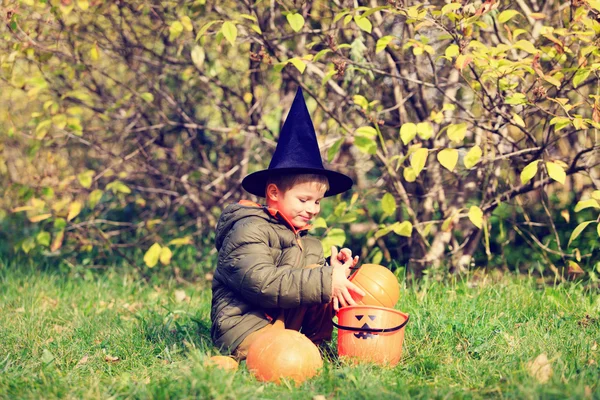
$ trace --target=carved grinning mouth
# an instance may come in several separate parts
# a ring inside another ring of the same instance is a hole
[[[378,335],[368,332],[356,332],[358,333],[354,333],[354,336],[359,339],[368,339],[376,337]],[[371,327],[366,323],[365,323],[360,327],[363,329],[371,329]],[[356,315],[357,320],[361,320],[364,316],[365,315]],[[376,317],[377,316],[369,315],[368,315],[369,318],[372,322]]]

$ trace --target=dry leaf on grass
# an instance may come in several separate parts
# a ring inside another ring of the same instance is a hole
[[[89,357],[90,356],[86,355],[85,356],[81,358],[78,362],[76,366],[80,366],[86,364],[88,361]]]
[[[175,296],[175,300],[178,302],[182,302],[188,299],[186,294],[185,291],[181,290],[176,290],[174,294]]]
[[[106,355],[104,359],[105,361],[110,362],[116,362],[120,361],[120,358],[118,357],[113,356],[109,355]]]
[[[541,353],[543,354],[538,355],[535,360],[528,362],[527,367],[529,374],[536,379],[539,383],[546,383],[551,377],[553,373],[552,367],[545,353]]]

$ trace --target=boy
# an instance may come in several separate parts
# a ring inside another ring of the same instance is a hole
[[[323,168],[315,132],[300,88],[280,134],[278,144],[268,169],[248,175],[241,183],[245,190],[259,197],[266,197],[266,206],[243,200],[226,208],[220,218],[216,229],[216,247],[219,251],[218,263],[213,279],[212,322],[211,335],[215,345],[241,359],[245,359],[250,344],[261,334],[268,330],[285,328],[299,330],[316,344],[330,339],[333,328],[331,320],[335,310],[342,306],[355,304],[351,294],[361,297],[365,294],[347,279],[348,271],[358,263],[358,257],[352,258],[350,250],[332,248],[331,265],[325,263],[321,242],[305,234],[310,228],[309,221],[319,213],[322,198],[344,192],[354,184],[348,176]]]

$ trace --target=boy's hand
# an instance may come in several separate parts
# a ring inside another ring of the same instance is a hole
[[[350,249],[346,248],[343,249],[338,252],[337,248],[332,245],[332,253],[330,261],[332,266],[337,267],[335,266],[347,265],[346,272],[346,276],[349,276],[351,272],[351,269],[355,268],[359,261],[359,257],[355,256],[352,260],[352,253]],[[351,261],[350,265],[347,261]]]
[[[365,294],[361,289],[347,279],[347,272],[353,264],[358,261],[358,257],[352,260],[351,256],[346,255],[347,260],[343,265],[338,258],[338,250],[333,245],[332,247],[331,263],[333,267],[332,282],[333,303],[335,312],[339,310],[339,308],[351,305],[355,305],[356,303],[352,297],[351,292],[362,298]]]

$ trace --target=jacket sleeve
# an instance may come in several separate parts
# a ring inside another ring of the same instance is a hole
[[[222,277],[228,287],[240,295],[250,303],[266,308],[293,308],[304,305],[327,303],[332,300],[332,267],[326,266],[321,266],[314,268],[301,268],[291,265],[282,265],[276,266],[273,261],[269,241],[270,226],[265,222],[248,219],[234,226],[224,242],[219,255],[219,268],[223,268]]]

